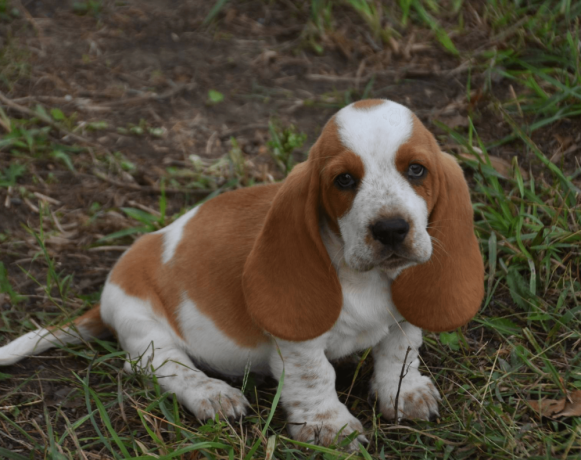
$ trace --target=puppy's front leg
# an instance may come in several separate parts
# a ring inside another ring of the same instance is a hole
[[[374,364],[374,373],[371,386],[371,400],[378,399],[380,412],[386,419],[395,419],[395,407],[396,397],[398,400],[398,418],[427,420],[434,415],[438,415],[438,403],[440,399],[439,393],[429,377],[421,375],[418,369],[419,364],[418,351],[422,343],[422,330],[406,322],[391,326],[389,333],[380,343],[373,348]],[[400,385],[400,378],[405,359],[404,376]],[[400,388],[399,397],[397,398],[398,387]],[[410,351],[406,353],[409,345]]]
[[[361,424],[338,399],[335,387],[335,371],[325,355],[321,338],[305,342],[289,342],[281,340],[277,340],[282,357],[275,351],[271,356],[270,363],[272,373],[275,378],[280,379],[284,361],[285,375],[281,398],[283,406],[288,413],[289,431],[293,438],[300,441],[313,441],[318,444],[327,446],[342,439],[355,431],[360,434],[347,447],[352,450],[357,449],[359,442],[368,442],[362,434],[363,428]]]

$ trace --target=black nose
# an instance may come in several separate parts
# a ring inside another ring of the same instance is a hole
[[[378,221],[371,226],[371,230],[373,238],[385,245],[393,247],[403,242],[409,231],[409,224],[404,220],[399,218],[397,219],[390,219]]]

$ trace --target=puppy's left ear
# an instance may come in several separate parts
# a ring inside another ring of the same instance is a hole
[[[433,245],[432,256],[428,262],[404,270],[396,279],[392,285],[392,298],[399,312],[412,324],[424,329],[436,332],[452,330],[465,324],[474,317],[480,307],[484,294],[484,266],[473,226],[473,214],[468,187],[461,168],[453,157],[443,152],[438,152],[438,169],[439,189],[437,201],[430,215],[428,232],[432,238]]]

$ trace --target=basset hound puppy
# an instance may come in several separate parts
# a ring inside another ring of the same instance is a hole
[[[434,137],[408,108],[387,100],[364,100],[347,106],[333,116],[310,151],[308,160],[296,166],[283,182],[227,192],[192,209],[166,228],[139,238],[114,266],[103,289],[100,304],[65,327],[35,330],[0,348],[0,365],[8,365],[59,344],[76,343],[113,332],[128,355],[124,370],[153,373],[164,390],[173,393],[200,421],[216,416],[241,417],[249,405],[241,391],[218,379],[207,377],[201,369],[211,369],[227,376],[242,376],[247,369],[279,379],[285,370],[281,401],[289,420],[288,430],[295,439],[326,445],[357,430],[351,449],[365,441],[363,426],[337,397],[332,360],[372,347],[375,367],[370,389],[384,418],[428,419],[438,413],[439,392],[429,378],[420,374],[418,352],[422,342],[422,331],[448,331],[464,325],[477,313],[483,297],[483,263],[473,228],[473,214],[466,180],[454,158],[440,150]],[[409,345],[408,369],[401,383],[398,413],[394,412],[399,379]]]

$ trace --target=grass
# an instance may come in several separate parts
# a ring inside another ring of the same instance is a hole
[[[580,3],[571,1],[521,1],[495,0],[478,5],[465,1],[401,0],[394,2],[312,0],[294,3],[303,25],[296,51],[306,48],[322,54],[329,53],[327,36],[355,23],[363,40],[388,49],[394,41],[404,44],[412,31],[435,42],[441,54],[466,70],[457,74],[466,89],[462,109],[468,119],[467,127],[450,128],[444,123],[433,123],[441,144],[459,154],[471,186],[477,232],[486,268],[485,300],[478,316],[464,329],[425,336],[423,372],[432,375],[443,396],[439,419],[434,422],[387,424],[365,398],[373,366],[365,352],[353,363],[338,366],[340,398],[365,425],[370,444],[351,456],[336,446],[325,448],[287,439],[284,414],[277,408],[280,389],[273,380],[260,384],[253,375],[246,375],[242,387],[253,408],[243,422],[214,420],[201,425],[151,378],[121,373],[125,357],[115,340],[62,348],[58,355],[68,357],[65,368],[55,363],[48,377],[39,370],[22,379],[0,372],[0,386],[9,381],[11,390],[0,395],[0,457],[11,459],[47,459],[100,458],[223,459],[383,458],[500,459],[514,458],[565,459],[581,458],[581,418],[554,420],[538,417],[526,401],[563,397],[581,387],[581,251],[580,164],[566,152],[576,146],[581,118]],[[0,308],[0,331],[10,339],[41,324],[61,325],[97,300],[99,285],[83,295],[76,290],[74,269],[63,270],[54,243],[63,215],[41,205],[22,231],[0,229],[0,250],[15,263],[0,262]],[[88,147],[62,139],[62,132],[78,132],[75,115],[49,106],[34,107],[38,116],[16,114],[0,106],[0,122],[5,132],[0,140],[0,153],[10,158],[0,163],[0,195],[34,204],[34,184],[39,184],[38,168],[55,163],[52,181],[59,182],[58,170],[116,180],[137,174],[139,157],[122,151],[91,153]],[[163,167],[163,182],[148,189],[154,196],[145,201],[118,206],[94,202],[85,232],[101,221],[116,218],[122,228],[108,229],[85,248],[128,244],[141,233],[158,229],[174,220],[185,209],[169,211],[173,192],[191,192],[191,204],[200,200],[194,192],[215,193],[264,181],[236,136],[230,138],[224,156],[210,160],[191,153],[182,164]],[[274,117],[269,125],[269,139],[263,146],[280,178],[291,169],[305,140],[301,131]],[[12,38],[0,59],[11,63],[0,71],[2,90],[9,90],[30,72],[26,50]],[[362,88],[340,88],[304,101],[314,111],[340,107],[359,97],[374,97],[374,77]],[[162,135],[161,128],[143,122],[125,123],[109,128],[147,141]],[[220,29],[223,10],[240,2],[217,0],[204,23]],[[509,178],[493,168],[490,157],[500,155],[513,163]],[[81,2],[86,15],[107,15],[100,2]],[[0,2],[0,19],[17,17],[7,2]],[[278,94],[259,88],[265,104]],[[207,96],[215,105],[225,105],[227,97]],[[44,387],[60,389],[56,396],[42,393]],[[475,41],[470,34],[484,32],[486,36]],[[15,283],[21,271],[27,280]],[[41,362],[32,358],[28,370]],[[31,260],[43,268],[33,270]],[[44,308],[32,309],[37,300]]]

